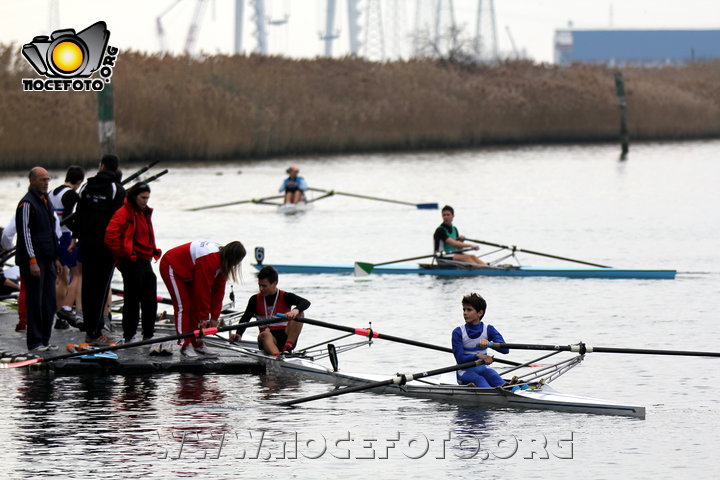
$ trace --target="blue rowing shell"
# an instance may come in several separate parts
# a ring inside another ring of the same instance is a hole
[[[509,266],[469,268],[457,268],[439,267],[435,265],[387,265],[373,267],[372,274],[408,274],[431,275],[445,277],[493,276],[508,277],[554,277],[577,278],[630,279],[674,279],[676,275],[676,270],[660,270],[587,267],[549,267]],[[267,264],[272,266],[280,273],[315,274],[354,274],[354,266],[350,264]],[[261,269],[264,265],[254,265],[256,269]]]

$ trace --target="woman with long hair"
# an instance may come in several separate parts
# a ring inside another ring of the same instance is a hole
[[[204,240],[191,242],[171,249],[161,258],[160,273],[172,299],[174,310],[177,333],[182,334],[191,332],[199,328],[217,324],[222,308],[227,277],[236,282],[240,277],[240,265],[247,251],[240,241],[233,241],[223,246],[213,242]],[[195,358],[199,355],[218,356],[209,351],[202,341],[196,338],[185,338],[182,344],[181,353],[187,358]]]

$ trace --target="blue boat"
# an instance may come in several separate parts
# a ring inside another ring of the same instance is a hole
[[[431,264],[420,264],[416,265],[378,265],[373,268],[372,274],[406,274],[431,275],[445,277],[493,276],[510,277],[554,277],[577,278],[628,279],[674,279],[676,275],[676,270],[662,270],[636,269],[605,267],[538,267],[509,265],[460,267]],[[313,274],[352,274],[356,271],[354,264],[270,264],[280,273]],[[254,264],[255,268],[260,269],[265,264]]]

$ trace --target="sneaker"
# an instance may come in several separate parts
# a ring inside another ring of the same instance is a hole
[[[111,346],[116,345],[116,341],[115,339],[103,334],[100,337],[93,339],[86,337],[86,342],[92,346],[98,347]]]
[[[29,350],[29,353],[35,353],[33,354],[41,353],[45,352],[47,350],[45,346],[43,345],[39,345]]]
[[[206,358],[218,358],[219,354],[215,352],[211,351],[203,344],[197,347],[194,347],[195,352],[198,353],[202,355]]]
[[[45,351],[56,351],[58,350],[58,346],[53,344],[49,344],[45,346]]]
[[[149,355],[154,355],[152,356],[164,354],[163,353],[162,348],[162,343],[158,343],[150,345],[149,351]]]
[[[65,321],[66,323],[75,328],[78,328],[78,320],[76,316],[72,312],[72,310],[67,310],[62,308],[56,312],[57,318]]]
[[[56,319],[54,328],[60,330],[65,330],[69,328],[70,326],[67,321],[62,318],[58,317]]]
[[[193,359],[198,358],[199,356],[194,347],[191,343],[186,345],[181,348],[181,355],[186,358]]]
[[[18,323],[15,328],[15,331],[18,332],[25,332],[27,329],[26,325]]]

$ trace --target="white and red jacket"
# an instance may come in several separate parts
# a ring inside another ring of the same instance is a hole
[[[192,320],[203,321],[209,318],[216,319],[220,316],[225,290],[226,278],[220,271],[220,253],[218,244],[208,241],[195,241],[171,249],[163,257],[162,262],[172,268],[174,277],[191,286],[192,298]]]

